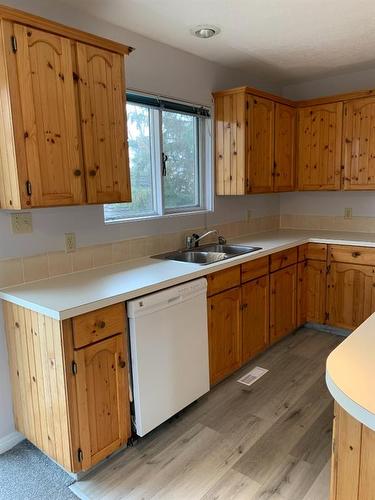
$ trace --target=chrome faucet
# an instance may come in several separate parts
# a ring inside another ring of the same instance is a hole
[[[212,234],[216,234],[218,239],[218,243],[222,245],[226,244],[226,240],[223,236],[219,235],[218,231],[216,229],[208,231],[200,236],[198,234],[194,233],[191,235],[186,237],[186,246],[189,250],[195,247],[198,247],[200,241],[206,237]]]

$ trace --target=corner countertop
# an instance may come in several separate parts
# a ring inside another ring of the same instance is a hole
[[[101,267],[58,277],[50,278],[6,288],[0,290],[0,298],[59,320],[67,319],[103,307],[131,299],[197,278],[217,271],[308,242],[369,246],[375,247],[375,234],[322,231],[280,230],[242,237],[232,241],[233,243],[244,244],[262,247],[262,250],[213,264],[202,266],[197,264],[155,259],[149,257]]]
[[[375,312],[335,349],[328,357],[326,365],[326,380],[327,386],[334,399],[353,417],[366,426],[375,431],[375,391],[374,386],[375,364]]]

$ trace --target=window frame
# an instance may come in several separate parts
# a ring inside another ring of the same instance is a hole
[[[153,202],[153,213],[135,213],[119,218],[106,218],[106,205],[121,205],[121,203],[103,205],[103,216],[105,224],[113,224],[146,220],[164,219],[164,218],[208,213],[213,211],[213,163],[212,118],[210,108],[189,104],[185,102],[157,97],[129,90],[127,94],[133,97],[126,103],[143,106],[149,109],[150,113],[151,171]],[[197,180],[199,184],[198,193],[199,204],[194,206],[166,208],[165,204],[164,185],[162,171],[163,136],[162,123],[162,115],[163,111],[185,114],[195,117],[196,141],[195,147],[198,173]],[[186,112],[185,108],[196,110],[196,113]],[[140,101],[133,100],[139,96]]]

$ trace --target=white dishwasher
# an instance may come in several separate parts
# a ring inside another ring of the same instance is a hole
[[[207,301],[206,297],[207,281],[202,278],[127,302],[127,307],[130,329],[130,340],[136,432],[139,436],[143,436],[207,392],[209,388],[208,334],[207,325]]]

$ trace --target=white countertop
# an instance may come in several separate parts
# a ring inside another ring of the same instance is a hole
[[[164,260],[158,260],[148,257],[71,274],[5,288],[0,291],[0,298],[59,320],[70,318],[96,309],[144,295],[171,286],[272,253],[308,242],[316,242],[370,246],[375,246],[375,234],[321,231],[280,230],[252,235],[233,240],[238,243],[262,247],[262,250],[213,264],[203,266],[196,264]]]
[[[374,379],[375,371],[375,313],[363,323],[332,352],[327,359],[326,370],[326,381],[329,391],[337,402],[353,417],[371,429],[375,431],[375,383]]]

